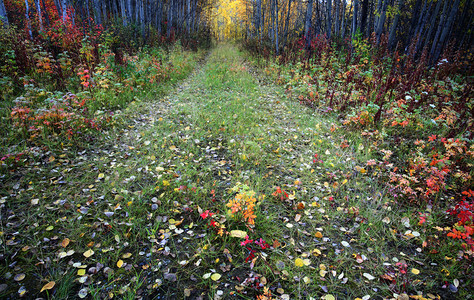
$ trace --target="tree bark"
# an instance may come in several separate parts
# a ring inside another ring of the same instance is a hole
[[[352,25],[352,37],[356,37],[355,36],[357,30],[358,24],[358,18],[357,20],[358,12],[358,0],[354,0],[353,14]]]
[[[305,29],[304,34],[306,45],[306,46],[309,50],[311,42],[311,24],[313,9],[313,0],[309,0],[307,6],[305,21]]]
[[[276,0],[273,1],[274,5],[274,27],[275,45],[276,55],[279,55],[279,36],[278,25],[279,21],[278,16],[278,1]]]
[[[334,29],[334,33],[337,37],[339,33],[339,0],[335,0],[335,12]]]
[[[62,18],[63,22],[66,22],[67,18],[67,0],[61,0],[61,1]]]
[[[385,0],[382,6],[382,11],[380,12],[380,16],[378,19],[376,31],[376,39],[378,45],[380,43],[380,39],[383,32],[384,25],[386,17],[386,13],[389,0]]]
[[[40,32],[44,31],[43,30],[43,24],[42,13],[40,0],[34,0],[38,17],[39,24],[40,28]],[[3,5],[3,0],[2,3]],[[0,6],[1,7],[1,3]],[[1,8],[0,9],[1,11]]]
[[[438,41],[440,34],[441,36],[441,31],[445,22],[446,16],[446,12],[447,8],[448,0],[445,0],[442,13],[440,19],[436,33],[434,38],[432,42],[432,46],[430,52],[430,56],[433,57]],[[439,1],[441,0],[437,0]]]
[[[388,45],[389,45],[389,49],[393,49],[394,45],[395,47],[396,35],[396,31],[398,24],[401,12],[401,11],[403,8],[404,4],[404,0],[399,0],[399,2],[398,9],[393,21],[390,31]]]
[[[332,2],[331,0],[327,0],[327,35],[329,40],[331,38],[332,30],[332,23],[331,16],[332,6]]]
[[[447,20],[444,25],[441,35],[441,36],[436,46],[435,53],[434,51],[433,61],[437,61],[441,54],[443,48],[447,39],[458,10],[460,2],[460,0],[456,0],[451,9],[451,11]]]
[[[25,7],[26,5],[25,15],[27,26],[30,38],[33,39],[33,37],[32,32],[30,19],[29,14],[29,7],[28,0],[25,0]]]
[[[291,9],[292,0],[288,0],[287,10],[287,14],[285,22],[284,32],[283,37],[284,38],[282,47],[285,47],[286,44],[288,39],[288,31],[290,19]]]
[[[342,38],[344,38],[345,34],[345,21],[346,5],[347,5],[346,0],[343,0],[343,2],[341,14],[341,26],[340,30]]]
[[[370,0],[362,0],[361,15],[360,27],[360,31],[363,37],[365,34],[365,30],[367,26],[368,15],[369,1]]]

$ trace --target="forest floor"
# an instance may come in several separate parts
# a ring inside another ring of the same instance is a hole
[[[13,299],[19,296],[63,299],[67,298],[182,299],[335,299],[440,299],[468,298],[472,291],[472,278],[454,278],[451,283],[443,281],[444,276],[456,269],[468,268],[449,256],[434,260],[423,244],[427,234],[413,212],[385,197],[384,185],[370,176],[373,171],[366,167],[371,152],[361,139],[333,130],[339,121],[322,115],[286,97],[284,89],[266,81],[233,46],[222,45],[211,51],[201,67],[164,98],[135,101],[121,112],[126,126],[108,132],[90,148],[77,152],[65,150],[38,158],[38,162],[10,177],[6,188],[10,195],[0,199],[2,205],[1,238],[2,247],[0,297]]]

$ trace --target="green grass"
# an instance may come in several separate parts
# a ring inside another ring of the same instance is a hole
[[[2,223],[1,234],[3,261],[0,271],[8,286],[0,295],[14,297],[21,286],[26,286],[29,297],[72,298],[84,288],[94,300],[112,294],[119,298],[132,299],[138,296],[153,298],[213,297],[253,299],[268,289],[275,298],[287,294],[292,298],[319,298],[329,293],[341,299],[369,296],[373,298],[392,298],[394,293],[414,295],[418,292],[446,297],[468,297],[472,280],[469,276],[471,266],[456,259],[449,245],[440,240],[439,254],[431,255],[421,245],[434,231],[429,225],[418,226],[416,210],[398,206],[388,195],[383,184],[374,179],[375,169],[359,170],[374,155],[369,140],[330,128],[339,121],[334,117],[320,115],[285,96],[283,88],[268,83],[234,46],[220,44],[192,76],[178,83],[176,90],[163,97],[156,97],[151,93],[129,104],[122,112],[122,122],[85,150],[76,152],[64,150],[51,162],[48,155],[8,175],[8,183],[2,191]],[[226,204],[237,195],[230,190],[240,183],[245,184],[259,196],[254,227],[233,218]],[[226,227],[224,231],[243,230],[253,239],[263,239],[272,247],[262,250],[254,244],[256,261],[245,261],[250,252],[239,244],[245,239],[219,234],[199,215],[207,209],[214,213],[213,219]],[[461,282],[456,295],[440,288],[444,280],[451,282],[455,277]],[[279,186],[291,196],[287,200],[271,195]],[[56,283],[54,289],[39,294],[42,286],[53,279]],[[404,261],[408,266],[408,274],[400,274],[395,263]],[[86,265],[86,283],[80,283],[77,271]],[[391,272],[396,281],[393,286],[379,277]],[[440,224],[444,216],[442,212],[433,212],[432,217],[442,219],[429,224]],[[295,265],[296,258],[310,259],[302,268]],[[17,283],[12,277],[21,272],[27,276]],[[71,256],[59,258],[60,252],[75,250]],[[417,231],[421,236],[404,235],[407,230]],[[64,250],[60,243],[67,237],[71,240]],[[346,138],[350,146],[342,149],[338,146]],[[206,276],[216,273],[222,275],[218,281]],[[403,224],[402,217],[410,218],[410,228]],[[95,252],[90,258],[83,255],[90,248]],[[314,154],[318,154],[321,163],[313,163]],[[419,276],[411,273],[412,267],[420,270]],[[450,272],[449,277],[442,274],[443,268]],[[372,274],[373,280],[364,277],[364,273]],[[34,206],[31,199],[40,199]],[[119,259],[125,264],[118,268]]]

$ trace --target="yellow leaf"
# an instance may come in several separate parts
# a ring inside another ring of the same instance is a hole
[[[98,176],[98,178],[99,180],[104,178],[106,176],[102,173],[101,172]]]
[[[94,251],[91,249],[88,250],[82,254],[86,257],[87,258],[88,258],[94,254]]]
[[[86,271],[85,269],[79,269],[77,273],[78,276],[84,276]]]
[[[247,232],[240,230],[232,230],[231,229],[230,234],[231,237],[244,238],[247,236]]]
[[[126,259],[131,257],[133,255],[130,253],[125,253],[122,257],[122,258]]]
[[[322,238],[323,237],[322,233],[318,231],[317,233],[316,231],[315,237],[318,238]]]
[[[418,269],[414,268],[412,268],[411,272],[416,275],[418,275],[420,272]]]
[[[51,281],[49,282],[43,286],[41,290],[39,291],[42,292],[45,290],[49,290],[52,289],[55,285],[55,281]]]
[[[163,185],[165,186],[169,186],[170,184],[168,180],[163,180]]]
[[[119,260],[117,263],[117,267],[120,268],[122,267],[124,262],[122,261],[124,260]]]
[[[221,275],[217,273],[213,273],[215,274],[212,274],[211,279],[214,281],[218,281],[221,277]]]
[[[295,265],[298,267],[303,267],[304,265],[304,263],[302,259],[301,258],[297,258],[295,261]]]

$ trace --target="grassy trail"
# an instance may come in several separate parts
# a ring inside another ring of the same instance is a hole
[[[342,299],[391,297],[395,294],[439,293],[438,275],[441,268],[450,269],[449,265],[432,265],[426,259],[421,248],[424,234],[417,231],[415,221],[408,218],[411,213],[384,199],[384,189],[368,176],[377,170],[363,169],[370,156],[370,146],[355,138],[349,140],[335,129],[337,121],[321,115],[285,97],[283,88],[269,84],[248,70],[249,66],[233,46],[221,45],[212,52],[201,67],[172,93],[161,99],[133,102],[122,114],[128,126],[108,133],[96,148],[50,160],[47,167],[34,168],[21,177],[20,188],[12,187],[14,196],[2,198],[4,217],[2,223],[2,274],[9,279],[0,296],[13,298],[23,287],[29,297],[38,296],[62,299],[69,296],[168,299],[199,299],[254,299],[257,295],[285,299],[336,297]],[[55,286],[40,293],[41,287],[53,280]]]

